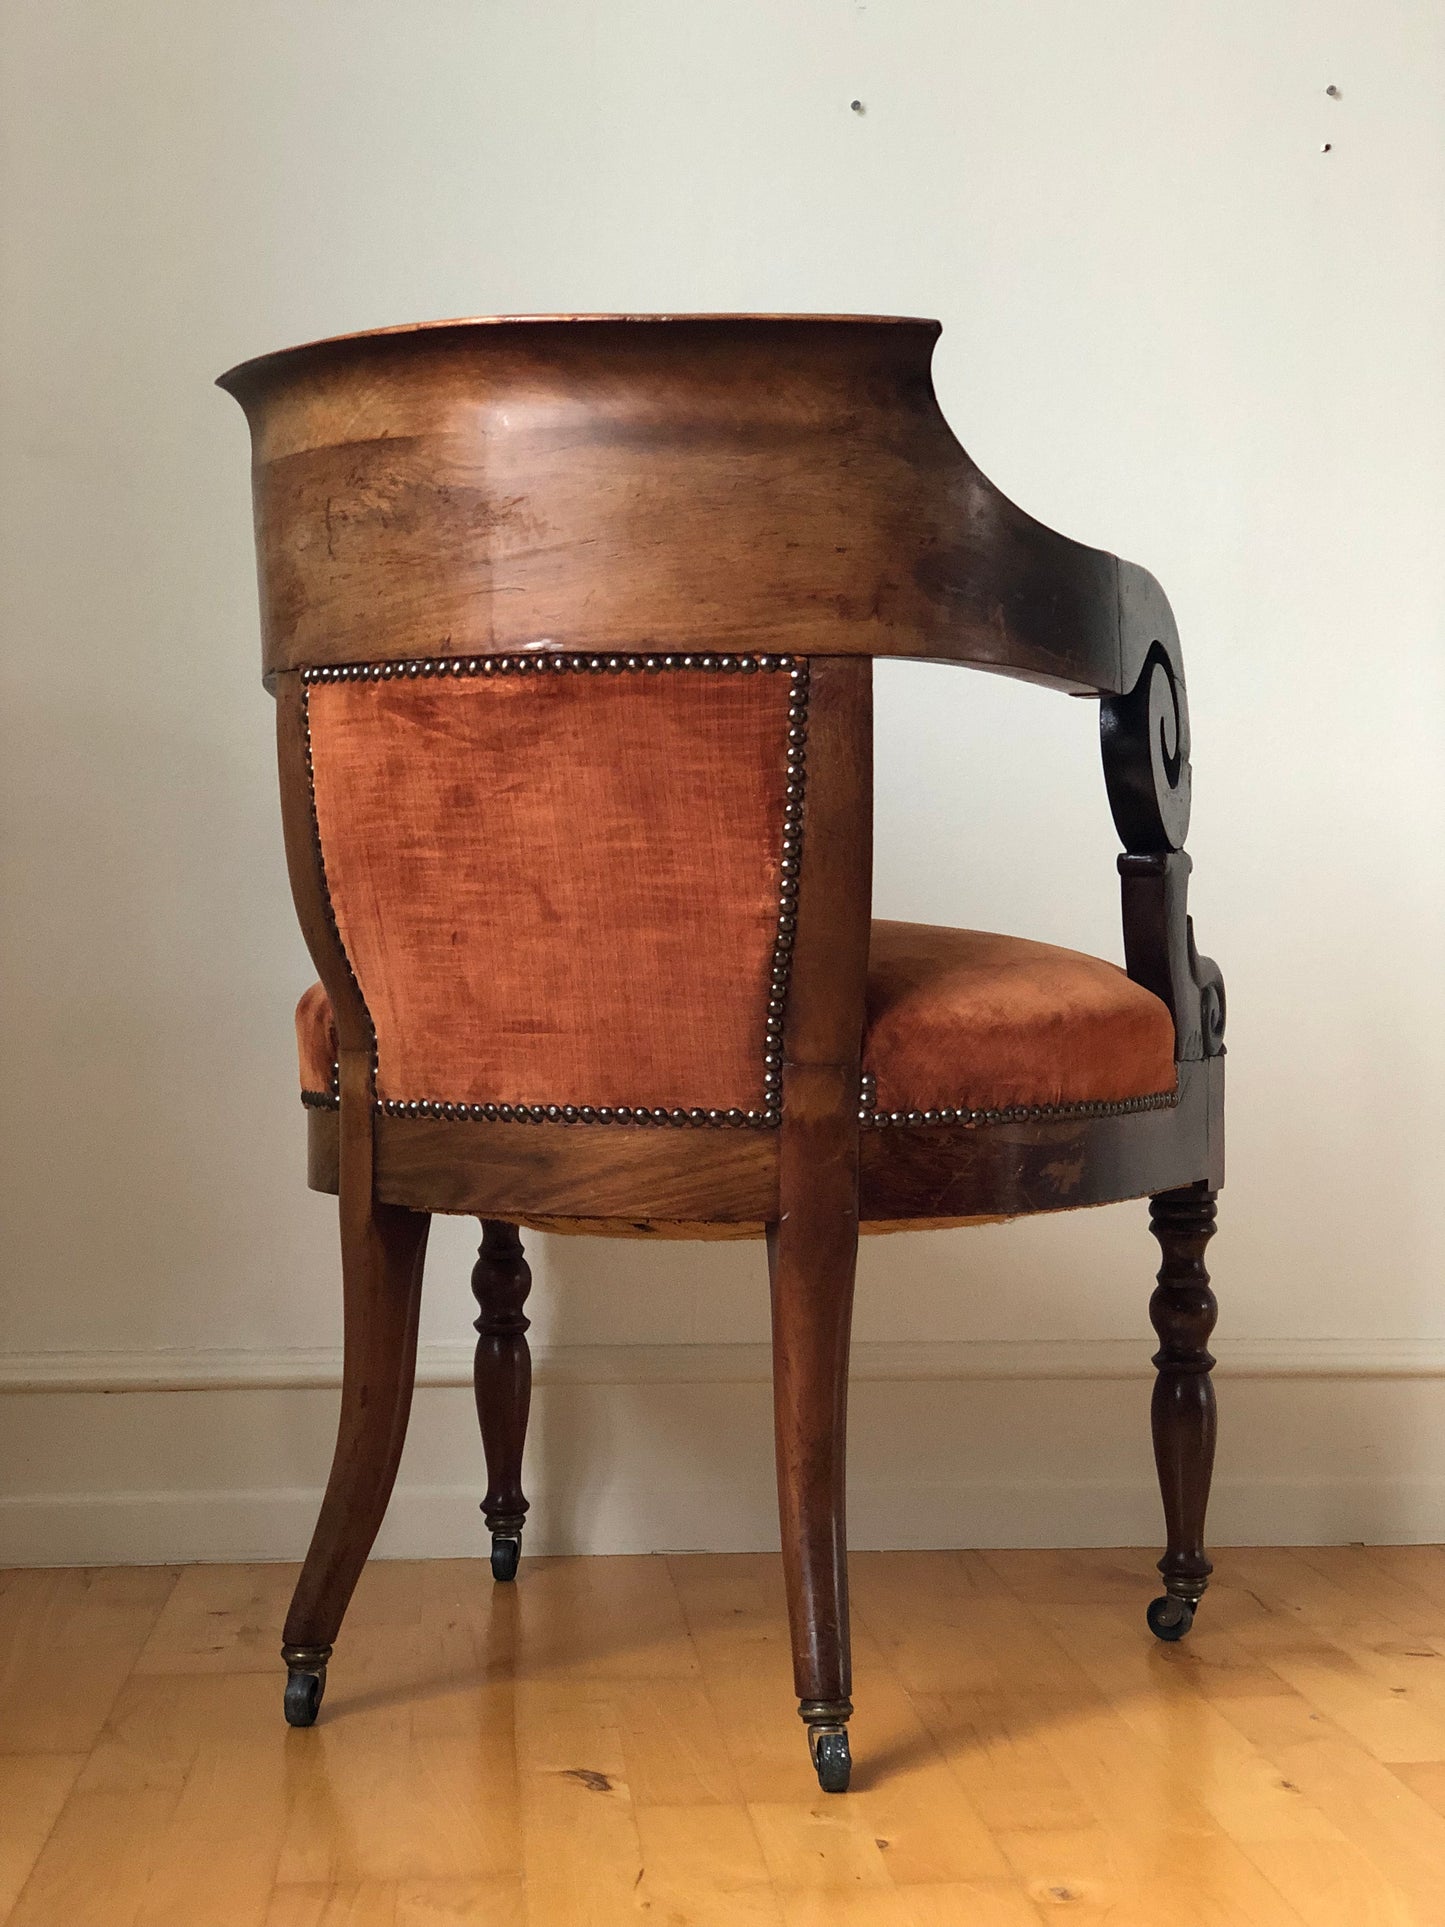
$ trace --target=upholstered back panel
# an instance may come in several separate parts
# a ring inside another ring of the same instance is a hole
[[[311,671],[305,685],[316,828],[331,912],[375,1029],[378,1097],[387,1102],[751,1114],[760,1123],[772,1108],[801,806],[806,670],[774,657],[614,658],[551,657]]]

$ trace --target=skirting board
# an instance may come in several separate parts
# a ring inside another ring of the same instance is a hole
[[[156,1350],[140,1352],[49,1352],[0,1354],[0,1392],[125,1392],[340,1387],[342,1355],[334,1348]],[[960,1340],[854,1343],[851,1364],[853,1382],[1129,1379],[1150,1376],[1149,1339],[1131,1340]],[[735,1384],[768,1382],[771,1356],[765,1344],[533,1346],[534,1384]],[[1404,1377],[1445,1378],[1445,1339],[1243,1339],[1220,1345],[1216,1376],[1343,1378]],[[417,1387],[468,1387],[472,1381],[472,1345],[435,1343],[418,1347]]]
[[[305,1549],[322,1496],[320,1490],[153,1492],[0,1500],[0,1566],[79,1566],[296,1561]],[[1153,1484],[975,1484],[893,1487],[849,1483],[849,1537],[853,1550],[1160,1545],[1159,1500]],[[628,1487],[624,1493],[592,1494],[586,1530],[560,1534],[550,1523],[557,1494],[533,1488],[526,1555],[721,1551],[776,1552],[778,1541],[770,1491]],[[1436,1543],[1445,1538],[1445,1478],[1388,1492],[1363,1482],[1355,1486],[1216,1485],[1211,1511],[1211,1545]],[[373,1556],[386,1559],[486,1558],[489,1544],[478,1515],[479,1480],[470,1487],[398,1486]]]
[[[10,1357],[0,1376],[0,1565],[296,1559],[304,1549],[317,1510],[334,1430],[339,1357],[320,1351]],[[850,1426],[850,1538],[855,1547],[1156,1545],[1161,1526],[1148,1437],[1148,1344],[1015,1342],[858,1345]],[[541,1347],[527,1471],[530,1553],[775,1548],[767,1347],[749,1345]],[[1445,1345],[1236,1342],[1220,1349],[1221,1451],[1210,1524],[1214,1544],[1445,1540]],[[483,1484],[466,1346],[445,1346],[424,1353],[407,1452],[377,1551],[380,1557],[468,1556],[486,1551],[477,1505]]]

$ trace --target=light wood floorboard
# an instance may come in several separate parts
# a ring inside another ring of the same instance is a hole
[[[1162,1647],[1144,1629],[1152,1561],[1139,1551],[866,1554],[854,1556],[855,1787],[841,1800],[818,1793],[794,1709],[779,1561],[739,1555],[524,1561],[518,1585],[494,1588],[483,1561],[374,1564],[362,1578],[316,1729],[284,1727],[277,1640],[295,1569],[273,1566],[0,1573],[0,1921],[11,1927],[876,1927],[1160,1927],[1445,1927],[1445,1552],[1436,1547],[1226,1551],[1190,1639]]]

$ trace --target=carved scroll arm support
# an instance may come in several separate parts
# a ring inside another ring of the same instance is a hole
[[[1131,570],[1150,590],[1121,596],[1121,616],[1148,617],[1153,633],[1145,648],[1136,641],[1131,653],[1142,662],[1137,678],[1125,695],[1104,695],[1101,704],[1101,741],[1107,792],[1124,853],[1120,858],[1125,959],[1129,976],[1161,998],[1174,1016],[1178,1063],[1222,1055],[1225,1008],[1223,977],[1213,961],[1198,956],[1186,900],[1192,862],[1183,849],[1190,813],[1189,719],[1181,653],[1167,603],[1151,578]]]
[[[1187,886],[1192,864],[1186,852],[1162,854],[1124,854],[1119,857],[1126,967],[1130,977],[1161,998],[1170,1010],[1175,1022],[1177,1062],[1190,1062],[1222,1054],[1226,1003],[1222,975],[1214,961],[1198,956],[1191,917],[1187,913]]]

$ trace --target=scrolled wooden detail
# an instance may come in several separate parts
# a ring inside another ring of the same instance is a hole
[[[1192,916],[1186,924],[1190,970],[1192,978],[1199,991],[1203,1056],[1209,1058],[1224,1055],[1224,1034],[1227,1012],[1227,1002],[1222,972],[1213,959],[1199,956],[1194,937]]]
[[[1121,617],[1126,655],[1141,661],[1138,673],[1126,695],[1104,695],[1101,701],[1101,744],[1107,795],[1124,852],[1120,857],[1125,957],[1130,977],[1163,999],[1175,1019],[1177,1062],[1191,1062],[1223,1054],[1226,1003],[1222,976],[1216,964],[1197,953],[1187,899],[1191,861],[1183,847],[1190,820],[1191,792],[1189,713],[1178,637],[1164,594],[1146,573],[1121,564]]]
[[[1188,879],[1193,865],[1186,852],[1176,851],[1165,854],[1141,855],[1122,854],[1117,860],[1121,879],[1125,960],[1129,976],[1159,997],[1170,1009],[1176,1025],[1176,1062],[1185,1063],[1223,1054],[1226,1003],[1222,975],[1213,960],[1199,957],[1187,908]]]
[[[1189,825],[1191,793],[1189,717],[1182,670],[1159,641],[1151,645],[1138,679],[1126,695],[1105,695],[1101,701],[1101,735],[1107,793],[1118,833],[1127,853],[1143,855],[1182,850]]]

